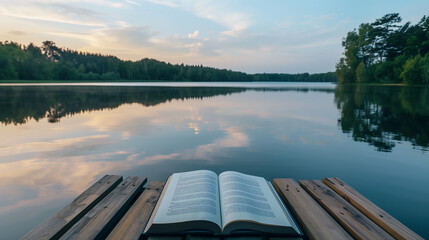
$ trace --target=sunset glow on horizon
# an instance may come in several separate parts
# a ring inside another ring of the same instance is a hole
[[[249,73],[266,72],[289,73],[333,71],[342,53],[341,40],[347,33],[363,22],[371,22],[387,13],[399,12],[404,22],[409,21],[415,23],[426,13],[424,9],[429,9],[429,2],[420,0],[410,2],[394,1],[362,1],[352,4],[337,0],[325,2],[315,1],[308,1],[301,3],[294,1],[268,1],[160,0],[22,0],[16,1],[0,0],[0,41],[13,41],[24,44],[34,43],[39,46],[46,40],[52,40],[60,47],[95,53],[114,55],[122,59],[137,60],[144,58],[152,58],[176,64],[181,63],[231,69]]]

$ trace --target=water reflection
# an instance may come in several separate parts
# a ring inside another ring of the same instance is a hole
[[[164,180],[174,172],[202,169],[209,169],[219,173],[226,170],[234,170],[265,177],[270,180],[275,177],[290,177],[298,179],[318,179],[328,176],[339,176],[364,193],[371,193],[372,188],[359,189],[360,184],[364,185],[375,179],[383,183],[383,190],[378,190],[370,199],[384,207],[385,199],[398,199],[387,202],[397,206],[405,200],[411,202],[410,207],[403,211],[385,208],[390,212],[409,225],[424,229],[425,216],[429,215],[420,199],[409,196],[429,196],[429,190],[422,186],[427,180],[428,162],[422,152],[410,149],[406,141],[422,148],[427,148],[427,141],[420,140],[428,133],[427,116],[427,90],[400,91],[399,87],[388,90],[359,88],[352,86],[340,86],[336,89],[330,88],[295,87],[270,88],[180,87],[182,88],[123,86],[110,87],[104,86],[22,86],[18,87],[0,87],[0,166],[0,239],[16,239],[60,208],[104,174],[135,175],[148,177],[150,181]],[[368,120],[372,125],[367,128],[383,130],[382,142],[391,141],[393,145],[378,150],[396,150],[395,154],[374,151],[372,146],[353,141],[364,141],[374,145],[371,141],[379,140],[379,135],[367,131],[364,125]],[[403,194],[398,196],[393,190],[399,186],[388,176],[393,176],[400,182],[413,181],[415,188],[399,187]],[[401,102],[402,106],[397,106],[395,95],[424,102],[419,106],[411,100]],[[394,127],[386,128],[385,122],[395,118],[394,123],[405,121],[398,130]],[[405,123],[417,125],[421,121],[419,126],[410,126],[411,131],[405,130]],[[378,100],[377,96],[389,96],[388,101]],[[376,112],[377,107],[380,114],[366,114],[369,109]],[[402,138],[393,138],[394,133]],[[405,106],[417,107],[409,109]]]
[[[39,120],[45,118],[51,123],[59,122],[62,117],[69,116],[89,111],[108,109],[113,109],[123,104],[132,103],[138,103],[144,106],[153,106],[176,99],[184,100],[187,99],[200,99],[243,92],[253,88],[244,88],[236,87],[232,88],[220,87],[140,87],[122,86],[118,87],[106,86],[10,86],[6,87],[0,87],[0,121],[4,124],[23,124],[32,119]],[[331,89],[301,87],[283,88],[257,88],[258,91],[299,91],[303,92],[314,91],[324,91],[331,92]]]
[[[113,109],[123,104],[130,103],[139,103],[145,106],[152,106],[175,99],[182,99],[205,98],[242,92],[246,90],[242,88],[204,88],[200,87],[190,88],[152,87],[137,87],[123,86],[121,87],[101,86],[11,86],[9,87],[0,87],[0,120],[3,124],[21,124],[25,123],[30,119],[40,120],[46,117],[51,124],[57,122],[64,116],[77,114],[82,112],[107,109]]]
[[[339,123],[343,132],[351,135],[354,141],[359,141],[366,142],[374,146],[379,151],[391,152],[398,142],[405,141],[411,142],[413,146],[426,152],[429,147],[429,87],[394,86],[349,85],[339,85],[335,91],[335,101],[341,112]]]
[[[121,86],[117,87],[105,86],[17,86],[0,88],[0,122],[6,125],[11,124],[23,124],[31,119],[40,120],[45,118],[51,123],[59,122],[63,117],[90,111],[115,109],[123,104],[138,103],[144,106],[153,106],[176,99],[199,99],[244,92],[252,88],[241,88],[237,86],[233,88],[219,87],[139,87]],[[376,147],[378,151],[391,151],[399,141],[408,141],[421,150],[427,151],[429,146],[429,87],[391,86],[349,85],[338,85],[335,89],[335,102],[341,113],[338,123],[344,133],[350,134],[354,141],[366,142]],[[295,91],[304,93],[309,91],[332,92],[331,89],[300,87],[287,88],[258,88],[252,90],[263,91]],[[124,124],[124,119],[119,119],[120,123],[112,119],[102,124],[96,117],[90,124],[95,126],[118,125]],[[195,129],[195,134],[199,133],[198,126],[193,123],[189,123],[189,127]],[[126,138],[129,133],[124,132],[122,137]]]
[[[74,197],[103,174],[126,174],[137,169],[152,169],[140,171],[133,175],[144,175],[153,180],[161,180],[184,167],[211,169],[214,165],[230,170],[234,161],[240,161],[241,157],[231,157],[231,152],[240,152],[251,147],[249,131],[265,125],[270,119],[289,117],[309,120],[312,117],[284,111],[277,112],[277,108],[296,108],[300,105],[290,106],[288,101],[273,104],[276,99],[264,99],[265,91],[281,93],[275,97],[280,100],[284,92],[332,92],[332,89],[293,88],[289,89],[263,89],[253,90],[245,97],[236,95],[250,90],[243,88],[194,87],[188,88],[131,87],[92,87],[66,86],[28,87],[0,87],[0,120],[2,124],[0,131],[0,144],[0,231],[5,238],[16,238],[58,209],[51,206],[60,206]],[[31,214],[22,219],[18,212],[31,210]],[[269,130],[285,138],[286,132]],[[13,224],[22,228],[13,230]],[[256,98],[260,100],[251,103]],[[25,225],[27,219],[29,224]]]

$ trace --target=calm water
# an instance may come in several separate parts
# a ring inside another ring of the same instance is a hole
[[[337,86],[330,84],[250,83],[209,84],[122,84],[60,85],[0,86],[0,239],[16,239],[61,208],[103,175],[108,174],[147,176],[149,180],[164,180],[174,172],[207,169],[219,172],[231,170],[262,176],[269,180],[278,177],[289,177],[297,179],[317,179],[334,176],[340,177],[374,202],[425,238],[429,238],[429,87],[374,86]]]

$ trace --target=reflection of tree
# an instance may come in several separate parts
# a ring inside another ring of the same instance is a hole
[[[74,86],[18,86],[14,87],[0,87],[0,122],[7,124],[24,124],[30,119],[40,120],[46,117],[50,123],[59,122],[62,117],[69,115],[77,114],[81,112],[116,108],[122,104],[129,103],[137,103],[147,106],[151,106],[176,99],[190,99],[194,98],[199,99],[242,92],[249,90],[245,88],[209,87],[120,87],[105,86],[103,87]],[[332,89],[297,87],[284,89],[253,89],[260,91],[297,91],[304,92],[313,91],[332,92]]]
[[[245,91],[245,89],[233,88],[204,88],[196,87],[192,88],[152,87],[64,87],[58,86],[54,87],[0,87],[0,122],[7,124],[21,124],[25,123],[30,119],[40,120],[47,117],[50,123],[58,122],[62,117],[88,111],[116,108],[122,104],[129,103],[139,103],[145,106],[151,106],[176,99],[202,98],[235,93]]]
[[[429,87],[393,86],[346,85],[339,85],[335,91],[335,101],[338,107],[341,111],[341,116],[339,123],[343,132],[351,134],[355,141],[359,141],[366,142],[376,147],[378,151],[391,151],[395,146],[395,141],[409,141],[415,146],[421,147],[423,150],[427,150],[429,146]]]

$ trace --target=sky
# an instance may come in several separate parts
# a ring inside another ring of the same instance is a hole
[[[40,46],[44,40],[54,41],[57,46],[83,51],[113,55],[125,60],[138,60],[144,58],[151,58],[175,64],[201,65],[253,73],[315,73],[333,71],[343,52],[341,42],[348,32],[365,22],[372,22],[388,13],[399,13],[404,22],[409,21],[415,24],[425,15],[429,14],[429,0],[366,0],[356,1],[334,0],[302,0],[172,0],[0,0],[0,41],[13,41],[25,44],[32,42]]]

